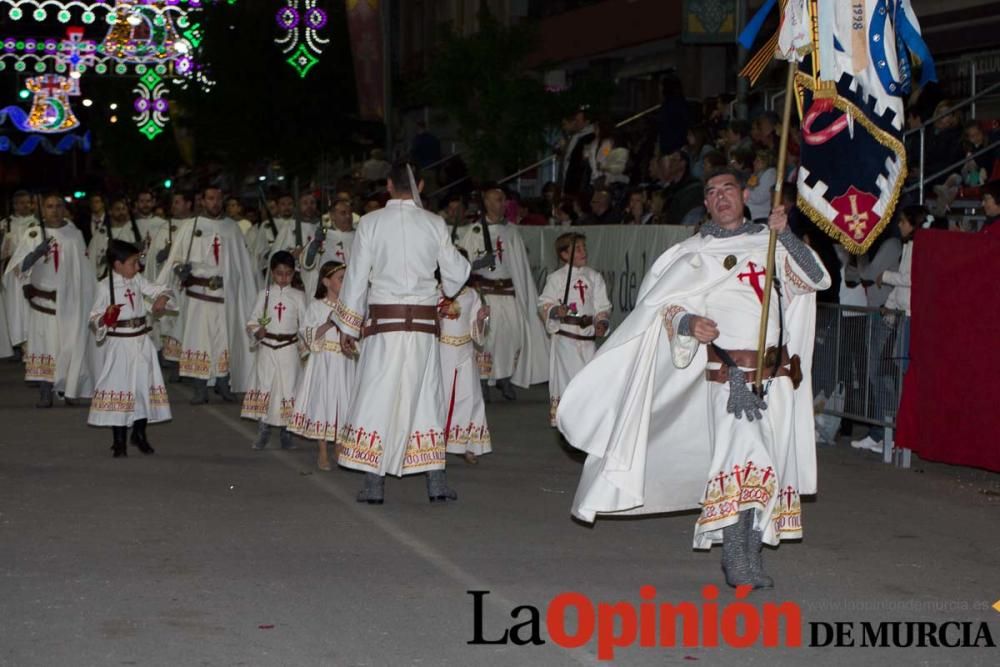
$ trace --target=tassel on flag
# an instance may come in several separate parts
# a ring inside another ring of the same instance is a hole
[[[760,75],[766,65],[765,53],[798,63],[794,89],[801,118],[802,137],[798,178],[798,207],[821,228],[853,253],[865,252],[893,215],[908,170],[902,137],[904,121],[903,96],[910,92],[911,58],[921,63],[921,84],[936,79],[933,60],[923,40],[909,0],[783,0],[779,30],[744,68],[745,76]],[[752,43],[766,15],[775,5],[777,0],[768,0],[740,38],[742,44]]]

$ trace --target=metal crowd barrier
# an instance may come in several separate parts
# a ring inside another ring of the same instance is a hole
[[[894,447],[893,440],[904,372],[908,363],[909,329],[904,312],[818,303],[813,364],[813,389],[816,396],[823,390],[829,398],[842,382],[844,389],[844,404],[842,409],[824,408],[823,413],[870,425],[884,427],[883,461],[905,468],[910,466],[911,450]]]

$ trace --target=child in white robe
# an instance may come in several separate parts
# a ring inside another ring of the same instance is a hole
[[[260,291],[246,327],[254,352],[249,388],[243,400],[241,417],[259,421],[258,435],[252,446],[255,450],[265,449],[270,439],[270,427],[275,426],[280,428],[281,449],[294,449],[291,435],[286,428],[291,419],[294,402],[294,394],[301,372],[301,362],[298,332],[306,311],[304,291],[291,285],[295,274],[295,258],[287,251],[278,251],[270,260],[270,284]]]
[[[539,313],[551,338],[549,387],[550,397],[550,426],[556,427],[555,415],[563,391],[570,381],[596,354],[596,338],[607,336],[610,326],[610,315],[612,308],[603,276],[597,271],[587,266],[586,236],[578,233],[565,233],[555,240],[555,251],[563,266],[549,275],[538,302]],[[566,293],[567,275],[572,258],[572,271],[569,277],[569,291]]]
[[[105,348],[103,368],[97,381],[87,423],[96,426],[111,426],[113,435],[112,453],[115,458],[127,456],[127,428],[132,427],[131,444],[145,454],[153,454],[154,450],[146,436],[146,424],[171,420],[170,407],[154,344],[149,334],[151,330],[147,314],[162,314],[169,305],[171,294],[169,289],[146,280],[140,272],[140,250],[136,245],[118,240],[110,240],[107,251],[107,264],[112,270],[112,275],[98,284],[98,291],[89,319],[99,344]],[[152,301],[152,307],[147,311],[145,299]]]
[[[484,399],[480,384],[480,375],[475,346],[482,346],[485,340],[489,307],[484,305],[478,292],[468,284],[454,298],[448,299],[442,291],[438,308],[440,324],[440,360],[447,413],[445,433],[447,453],[464,455],[466,463],[475,464],[478,456],[491,452],[491,440],[486,418]]]
[[[340,262],[328,261],[323,264],[318,273],[318,283],[314,300],[310,303],[299,332],[310,354],[296,394],[294,408],[288,430],[308,439],[318,440],[317,468],[328,472],[331,468],[327,445],[330,440],[336,444],[339,425],[350,405],[355,373],[355,359],[345,354],[340,345],[340,329],[329,319],[340,293],[346,265]]]

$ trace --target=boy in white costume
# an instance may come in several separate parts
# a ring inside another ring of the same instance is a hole
[[[454,298],[448,298],[442,290],[438,308],[440,323],[440,357],[447,416],[444,430],[447,453],[463,455],[467,463],[476,464],[479,456],[491,452],[491,443],[475,348],[485,341],[489,309],[474,288],[466,286]]]
[[[341,332],[341,345],[351,354],[362,336],[355,391],[347,419],[340,429],[339,465],[366,472],[365,485],[357,500],[380,505],[384,499],[384,476],[427,473],[427,489],[430,502],[453,500],[458,496],[446,484],[444,430],[446,418],[439,357],[437,307],[438,287],[434,268],[439,268],[444,294],[456,294],[469,278],[469,264],[452,244],[445,223],[439,216],[420,208],[414,200],[420,192],[407,165],[396,165],[387,185],[392,198],[384,208],[364,216],[359,224],[342,290],[332,317]]]
[[[301,371],[301,359],[298,332],[306,311],[305,296],[300,288],[292,286],[296,262],[289,252],[279,251],[270,259],[270,275],[272,283],[260,291],[245,328],[255,350],[250,382],[242,404],[241,417],[259,421],[258,437],[253,444],[253,449],[260,450],[267,446],[272,425],[279,428],[281,449],[293,449],[292,437],[287,428],[291,420],[294,403],[294,394]]]
[[[810,382],[800,380],[810,373],[815,317],[815,291],[829,286],[830,280],[818,258],[787,227],[787,215],[780,205],[771,212],[768,225],[778,233],[775,292],[771,299],[766,338],[764,397],[754,394],[757,340],[768,242],[767,229],[742,219],[746,191],[740,172],[724,168],[706,180],[705,203],[711,219],[703,224],[699,234],[667,250],[656,262],[641,285],[637,306],[564,392],[557,414],[558,426],[572,445],[589,453],[571,511],[575,516],[591,523],[598,513],[639,514],[702,509],[695,528],[694,547],[702,550],[723,542],[723,569],[729,585],[772,586],[773,582],[763,571],[761,544],[802,537],[800,495],[816,493],[815,443]]]
[[[555,242],[555,251],[563,266],[548,276],[538,303],[539,313],[551,338],[549,383],[550,405],[549,417],[551,426],[556,427],[556,411],[563,391],[573,377],[593,358],[596,351],[596,338],[607,335],[610,325],[611,304],[603,276],[597,271],[587,266],[586,240],[584,234],[568,233],[559,236]]]
[[[97,298],[90,312],[90,322],[98,341],[104,348],[104,366],[97,380],[88,418],[89,425],[112,427],[113,439],[112,451],[115,458],[127,456],[126,444],[128,428],[132,427],[131,442],[144,454],[155,453],[146,436],[146,425],[171,419],[169,403],[155,348],[150,338],[149,313],[154,316],[164,313],[172,293],[168,288],[148,282],[140,273],[140,249],[137,245],[113,239],[107,252],[107,260],[114,274],[98,284]],[[153,303],[150,308],[145,307],[147,298]]]
[[[63,199],[57,194],[49,194],[42,198],[43,225],[26,229],[14,250],[4,277],[5,296],[12,301],[10,331],[19,335],[12,342],[15,346],[24,342],[25,381],[38,383],[41,397],[36,407],[47,408],[53,406],[53,392],[62,393],[67,399],[86,398],[92,395],[98,359],[88,332],[89,309],[94,301],[96,282],[93,267],[87,259],[82,232],[65,220]]]
[[[209,186],[203,192],[204,213],[193,223],[178,230],[168,258],[163,265],[157,282],[164,285],[177,285],[184,290],[184,297],[180,300],[182,329],[181,336],[180,375],[194,379],[195,393],[191,403],[196,405],[208,403],[208,383],[214,380],[216,392],[228,403],[236,400],[231,392],[246,392],[252,360],[249,341],[244,329],[257,292],[253,265],[236,221],[222,217],[222,193],[217,187]]]
[[[504,216],[506,197],[498,185],[488,185],[483,189],[484,218],[458,230],[456,244],[465,251],[472,260],[474,273],[471,285],[479,291],[491,313],[491,327],[480,359],[482,376],[499,388],[508,400],[516,399],[515,385],[526,388],[533,384],[548,382],[549,376],[548,342],[543,325],[537,316],[537,292],[524,243],[516,227],[508,224]],[[488,394],[488,388],[483,386],[484,394]]]
[[[346,267],[340,262],[327,262],[319,270],[319,284],[302,323],[300,335],[310,353],[300,382],[295,394],[295,404],[288,430],[306,438],[318,441],[317,467],[325,472],[331,469],[327,445],[329,441],[337,442],[338,426],[347,413],[352,395],[356,365],[354,358],[346,355],[340,345],[340,332],[330,319],[340,293]]]

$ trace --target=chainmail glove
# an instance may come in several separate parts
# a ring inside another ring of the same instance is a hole
[[[744,371],[736,367],[729,367],[729,376],[730,396],[727,403],[727,411],[740,420],[744,414],[749,422],[762,419],[762,411],[767,409],[767,405],[764,399],[755,395],[748,385]]]
[[[26,255],[23,260],[21,266],[21,271],[24,272],[28,271],[34,264],[48,252],[50,245],[50,238],[46,238],[33,250]]]
[[[800,267],[810,280],[817,282],[822,281],[824,274],[824,270],[806,244],[799,239],[790,229],[787,228],[778,234],[778,239],[786,250],[794,262]]]
[[[159,264],[162,264],[168,259],[171,247],[169,244],[157,252],[155,256],[156,260]]]

